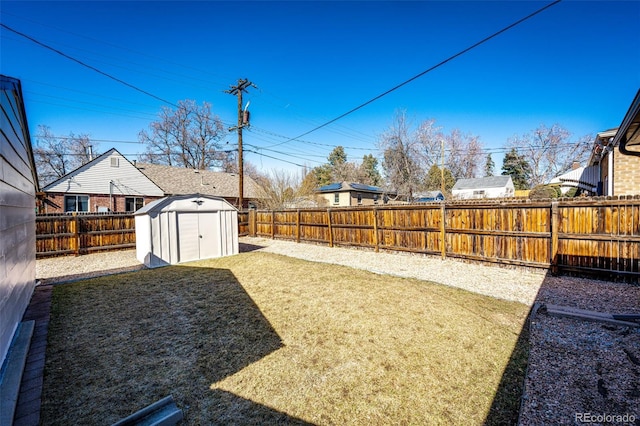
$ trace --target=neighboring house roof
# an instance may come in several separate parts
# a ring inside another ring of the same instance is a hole
[[[239,176],[235,173],[216,172],[208,170],[198,170],[162,165],[143,163],[137,163],[136,167],[166,193],[171,195],[188,194],[199,194],[230,198],[238,198]],[[244,190],[244,198],[251,199],[259,199],[264,197],[260,188],[254,180],[245,174],[243,182]]]
[[[445,198],[441,191],[424,191],[426,192],[422,192],[414,193],[413,196],[415,201],[418,202],[424,202],[440,200],[444,200]]]
[[[615,146],[619,145],[620,152],[627,155],[633,155],[640,156],[640,91],[639,89],[620,126],[620,130],[616,135],[613,142]]]
[[[162,189],[143,174],[130,162],[113,147],[103,154],[46,186],[42,191],[52,193],[133,195],[152,196],[161,196],[165,195]]]
[[[385,192],[382,188],[358,183],[348,182],[341,182],[339,183],[334,183],[320,187],[315,191],[324,193],[331,192],[352,192],[350,191],[362,192],[379,193],[381,194]]]
[[[498,188],[502,188],[507,186],[511,180],[511,176],[491,176],[487,177],[466,179],[459,179],[455,184],[451,190],[474,190],[479,189]]]
[[[600,171],[598,166],[590,166],[586,167],[580,167],[558,176],[553,179],[548,183],[553,184],[559,184],[563,186],[571,186],[587,190],[593,192],[597,190],[598,184],[600,177]]]
[[[597,133],[593,146],[591,154],[587,164],[589,166],[599,163],[606,154],[614,148],[613,140],[617,133],[618,128],[614,128],[601,132]]]

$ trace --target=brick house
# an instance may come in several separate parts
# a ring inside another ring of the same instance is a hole
[[[43,190],[45,195],[40,204],[40,213],[97,212],[133,212],[147,203],[165,196],[165,192],[138,169],[128,160],[113,148],[91,161],[48,185]]]
[[[595,139],[588,165],[597,167],[599,171],[599,176],[596,195],[613,196],[636,195],[640,194],[640,90],[639,90],[619,127],[598,133]]]
[[[199,194],[221,197],[237,206],[239,180],[238,175],[233,173],[214,172],[209,170],[196,170],[169,166],[131,162],[113,148],[100,156],[43,188],[44,196],[40,201],[39,213],[98,212],[133,212],[150,202],[169,195]],[[259,201],[262,193],[260,187],[249,176],[244,177],[244,190],[245,208]]]

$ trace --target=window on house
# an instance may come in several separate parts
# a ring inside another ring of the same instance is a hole
[[[359,193],[357,195],[357,204],[362,204],[362,195],[363,194]]]
[[[373,198],[374,202],[374,204],[378,204],[379,196],[378,194],[374,194]]]
[[[115,157],[111,157],[110,159],[110,163],[111,167],[119,167],[119,158]]]
[[[144,206],[144,201],[142,197],[126,197],[125,200],[125,211],[128,212],[134,212]]]
[[[89,197],[85,195],[74,195],[72,196],[65,196],[64,201],[65,199],[65,212],[89,212]]]
[[[334,196],[334,204],[339,204],[340,200],[339,193],[335,193]]]
[[[483,197],[485,195],[485,191],[483,190],[474,190],[473,193],[474,196],[479,197]]]

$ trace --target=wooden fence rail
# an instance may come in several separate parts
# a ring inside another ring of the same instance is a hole
[[[549,268],[554,272],[590,273],[608,277],[626,277],[636,281],[640,280],[640,197],[627,198],[597,198],[550,201],[520,201],[516,200],[436,203],[423,205],[373,206],[354,208],[324,208],[275,211],[245,211],[238,214],[239,234],[326,244],[330,246],[355,246],[376,250],[402,251],[504,264]],[[36,216],[36,251],[38,257],[85,253],[95,251],[135,247],[135,222],[132,214],[79,214],[75,215]]]
[[[135,247],[135,221],[132,213],[110,213],[108,214],[75,214],[37,215],[36,220],[36,254],[38,258],[73,254],[77,255],[97,251],[103,251],[125,249]],[[248,235],[249,217],[249,211],[238,212],[238,227],[240,236]]]
[[[36,215],[36,257],[56,256],[68,254],[79,254],[102,250],[109,250],[129,248],[135,247],[135,223],[133,214],[77,214],[55,215]]]
[[[249,214],[248,235],[342,246],[366,247],[376,250],[403,251],[488,262],[550,269],[554,272],[588,273],[609,277],[626,277],[637,281],[640,277],[640,197],[608,198],[546,200],[542,201],[514,200],[436,203],[432,204],[395,206],[372,206],[353,208],[306,209],[277,211],[256,211]]]

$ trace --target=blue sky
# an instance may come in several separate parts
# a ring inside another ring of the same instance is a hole
[[[541,124],[560,124],[578,137],[619,126],[640,84],[639,33],[640,1],[576,1],[566,0],[361,109],[296,141],[280,143],[306,132],[354,108],[552,2],[520,1],[411,1],[407,2],[373,1],[340,2],[296,1],[223,2],[111,1],[38,2],[1,1],[1,23],[173,104],[184,99],[211,102],[214,111],[228,126],[237,121],[236,98],[223,92],[242,77],[258,85],[244,99],[251,102],[252,128],[243,134],[245,147],[263,155],[247,152],[244,158],[266,172],[273,169],[300,170],[299,164],[313,167],[323,163],[334,146],[345,145],[349,160],[358,161],[366,154],[377,154],[378,136],[391,125],[397,110],[405,110],[415,123],[431,118],[448,133],[454,129],[477,136],[500,170],[507,138],[530,132]],[[30,129],[35,136],[38,125],[48,125],[56,135],[85,134],[98,141],[100,152],[114,147],[131,159],[144,151],[137,134],[157,118],[163,102],[127,87],[2,28],[0,72],[22,80]],[[235,133],[227,134],[230,147],[237,141]]]

